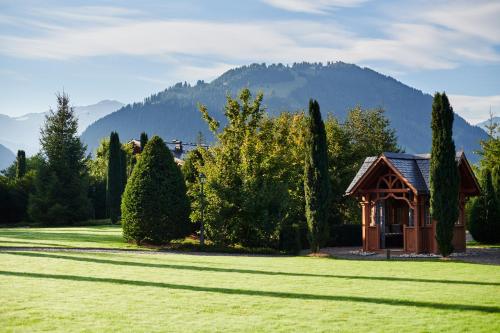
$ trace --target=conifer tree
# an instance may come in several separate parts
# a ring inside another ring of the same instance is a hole
[[[327,225],[329,197],[330,193],[330,184],[328,170],[328,162],[327,145],[325,127],[321,117],[320,108],[317,101],[310,100],[309,105],[308,134],[306,142],[306,150],[304,176],[305,210],[311,248],[312,252],[319,252],[320,247],[323,243],[328,235]]]
[[[17,155],[16,177],[18,179],[19,179],[23,178],[26,173],[26,159],[25,152],[22,150],[18,150]]]
[[[143,132],[142,132],[140,136],[140,145],[141,151],[143,150],[146,145],[148,141],[148,137],[147,133]]]
[[[454,225],[458,218],[459,212],[458,202],[459,190],[459,178],[454,141],[452,137],[452,131],[454,115],[452,108],[445,93],[435,93],[432,109],[432,143],[430,167],[430,200],[431,216],[436,222],[436,236],[439,252],[444,256],[450,255],[453,251],[452,241],[454,229]]]
[[[124,188],[123,181],[123,155],[119,138],[118,133],[114,132],[111,132],[110,138],[108,158],[106,197],[108,213],[112,223],[117,223],[121,214],[120,213],[121,196]]]
[[[121,205],[123,232],[124,238],[128,241],[134,241],[139,244],[145,242],[156,244],[166,243],[177,238],[185,237],[190,232],[189,211],[189,203],[186,193],[186,188],[181,171],[174,161],[173,155],[159,136],[153,136],[146,145],[141,157],[138,161],[126,186]]]
[[[28,212],[32,220],[46,224],[67,224],[88,219],[91,212],[91,206],[88,196],[88,176],[85,152],[86,148],[81,142],[77,133],[78,125],[73,109],[69,105],[69,97],[65,94],[57,94],[57,111],[52,111],[46,116],[46,120],[41,132],[41,143],[43,158],[40,162],[35,180],[35,193],[30,196]]]

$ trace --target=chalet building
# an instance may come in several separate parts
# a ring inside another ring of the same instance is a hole
[[[435,237],[437,222],[430,219],[429,206],[430,189],[429,184],[430,154],[415,155],[399,153],[384,153],[377,157],[367,157],[346,191],[346,195],[358,198],[362,208],[362,227],[363,251],[378,251],[388,248],[400,249],[408,253],[437,253],[438,249]],[[454,226],[453,246],[457,252],[465,251],[465,218],[464,206],[469,197],[479,195],[480,188],[472,170],[463,152],[458,152],[456,158],[460,176],[459,193],[459,217]]]
[[[174,157],[174,161],[180,166],[184,164],[184,161],[188,152],[196,148],[199,145],[192,143],[184,143],[179,140],[174,140],[165,143],[172,153]],[[133,145],[133,154],[141,153],[140,141],[134,139],[128,142]],[[201,146],[207,150],[208,146],[203,144]]]

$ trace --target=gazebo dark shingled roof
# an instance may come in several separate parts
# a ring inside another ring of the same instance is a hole
[[[421,193],[429,193],[429,180],[430,158],[430,154],[413,154],[384,152],[380,157],[374,156],[366,158],[358,172],[350,184],[346,191],[346,194],[350,194],[352,190],[363,176],[378,159],[383,156],[400,172],[417,191]],[[456,161],[459,162],[463,156],[464,153],[461,151],[456,154]]]

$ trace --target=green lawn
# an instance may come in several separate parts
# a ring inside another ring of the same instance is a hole
[[[386,261],[346,260],[306,257],[260,257],[170,254],[37,252],[11,252],[0,252],[0,331],[86,331],[91,332],[128,331],[132,332],[177,331],[282,331],[423,332],[447,331],[452,332],[500,332],[500,266],[471,264],[448,261]],[[112,246],[113,242],[119,242],[119,231],[115,228],[74,228],[73,235],[81,232],[89,237],[84,239],[72,235],[71,240],[50,236],[54,234],[66,234],[61,229],[35,229],[45,233],[39,237],[26,238],[25,229],[19,229],[25,240],[52,243],[91,244],[96,247]],[[0,229],[0,245],[6,245],[5,239],[21,239],[12,234],[15,229]],[[45,241],[42,236],[49,235]]]
[[[31,246],[40,247],[83,247],[106,248],[138,248],[136,245],[123,242],[121,227],[116,225],[106,225],[104,226],[72,227],[48,228],[34,228],[30,227],[22,228],[0,228],[0,246],[31,247]]]

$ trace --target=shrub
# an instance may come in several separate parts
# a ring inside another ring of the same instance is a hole
[[[186,189],[181,171],[175,163],[172,155],[161,138],[154,136],[146,145],[138,161],[126,186],[121,205],[123,230],[124,238],[128,241],[134,241],[138,243],[146,242],[154,244],[166,243],[174,239],[186,236],[189,232],[189,202],[186,195]]]
[[[480,196],[476,198],[474,198],[471,204],[468,229],[475,240],[482,243],[495,243],[500,242],[500,205],[492,183],[492,179],[490,170],[486,169],[482,178],[482,192]]]
[[[362,224],[343,224],[339,225],[330,225],[330,237],[328,243],[329,246],[358,246],[362,245]]]

